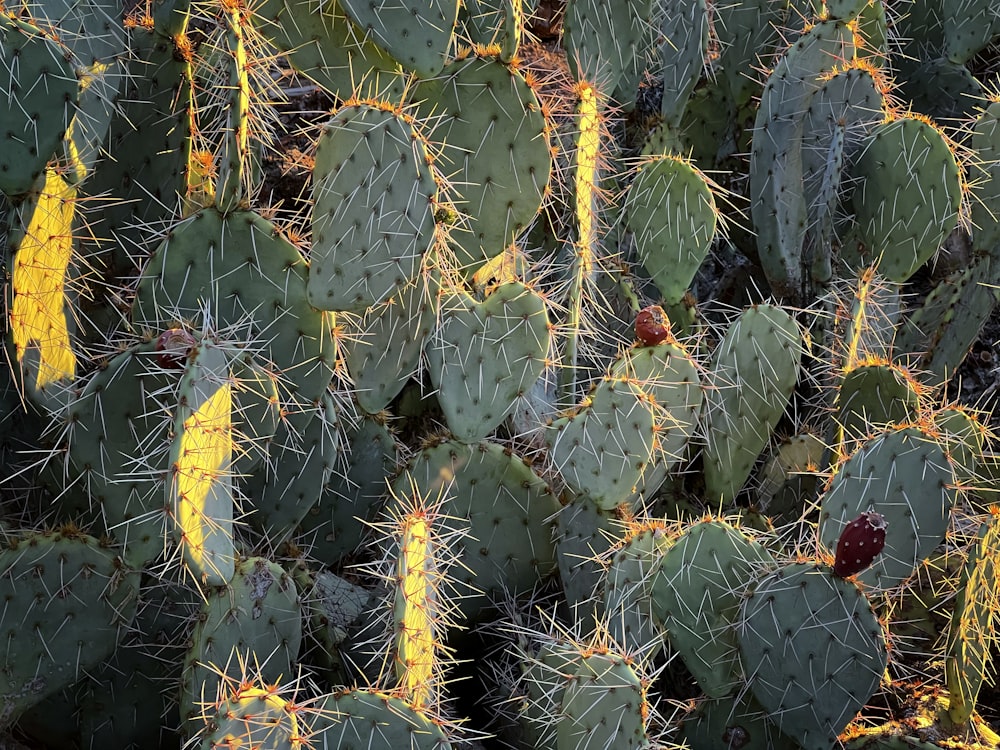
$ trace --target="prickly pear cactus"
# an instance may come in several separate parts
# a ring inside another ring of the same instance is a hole
[[[953,464],[942,446],[919,427],[906,425],[893,428],[866,441],[838,467],[821,501],[820,539],[827,549],[834,550],[843,529],[864,511],[875,511],[884,517],[887,524],[885,550],[859,577],[866,585],[889,589],[899,585],[913,574],[917,566],[943,541],[957,497]]]

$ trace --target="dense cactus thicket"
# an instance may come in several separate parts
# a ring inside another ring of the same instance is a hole
[[[0,180],[7,317],[2,397],[0,744],[31,748],[252,748],[618,750],[633,748],[997,748],[1000,713],[990,694],[1000,606],[1000,471],[988,414],[949,399],[948,387],[1000,300],[1000,80],[991,43],[1000,38],[1000,8],[988,0],[397,0],[393,4],[350,0],[12,0],[0,6]],[[284,136],[288,68],[332,105],[301,132],[310,174],[292,207],[264,201],[265,168]]]

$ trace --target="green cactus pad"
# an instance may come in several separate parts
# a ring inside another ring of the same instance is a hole
[[[803,161],[802,157],[805,114],[825,75],[833,72],[838,65],[854,56],[854,29],[846,21],[826,20],[813,25],[782,57],[772,71],[762,94],[754,130],[750,169],[751,210],[761,264],[772,290],[778,297],[799,302],[811,282],[803,269],[802,253],[808,219],[808,204],[803,189]]]
[[[273,365],[285,388],[280,405],[285,415],[300,426],[309,406],[318,403],[332,380],[335,349],[329,316],[311,307],[306,298],[306,264],[297,248],[282,236],[274,225],[253,212],[235,212],[224,217],[209,207],[174,227],[156,250],[140,276],[132,314],[137,327],[159,333],[177,320],[194,320],[201,324],[207,299],[212,301],[207,311],[216,330],[233,327],[247,335],[248,348]]]
[[[355,397],[362,410],[369,414],[376,414],[387,407],[402,390],[409,379],[417,372],[424,346],[435,325],[439,304],[439,281],[436,273],[420,275],[401,289],[387,302],[370,308],[357,320],[344,321],[341,350],[355,387]]]
[[[677,304],[687,291],[696,272],[707,256],[715,236],[718,216],[715,200],[706,177],[688,162],[678,157],[662,156],[640,164],[636,177],[629,189],[626,201],[627,227],[635,234],[635,247],[639,259],[651,276],[667,304]]]
[[[894,342],[898,351],[913,354],[922,373],[924,382],[935,388],[952,379],[971,350],[998,302],[995,278],[997,261],[987,255],[975,259],[959,272],[941,280],[926,298],[922,306],[912,311],[900,326]]]
[[[862,144],[863,134],[882,119],[884,102],[879,83],[867,63],[856,61],[820,83],[812,97],[803,119],[801,156],[802,162],[802,184],[806,199],[809,226],[803,250],[803,273],[810,273],[816,281],[828,282],[831,271],[830,245],[836,240],[833,234],[839,204],[849,192],[851,186],[843,184],[843,165],[853,163]],[[841,232],[847,230],[838,224],[835,228]]]
[[[893,282],[904,282],[935,253],[957,224],[963,193],[960,167],[952,146],[938,129],[927,121],[911,117],[900,117],[878,126],[866,141],[851,174],[857,185],[854,190],[852,203],[855,213],[861,249],[841,257],[852,268],[878,262],[878,272]],[[856,247],[851,242],[845,248]]]
[[[546,438],[549,444],[549,459],[575,494],[586,496],[604,510],[610,510],[631,497],[644,472],[648,470],[656,446],[654,407],[649,396],[641,391],[641,383],[621,378],[608,377],[603,379],[572,415],[558,419],[550,425]]]
[[[669,642],[679,654],[705,694],[714,698],[723,697],[738,686],[741,681],[737,648],[736,615],[750,582],[777,563],[765,548],[722,520],[704,520],[689,526],[665,551],[660,566],[650,584],[650,610],[666,631]]]
[[[270,544],[277,547],[290,536],[310,510],[321,500],[328,482],[339,467],[341,445],[338,415],[330,395],[324,395],[321,405],[299,438],[272,448],[272,466],[247,475],[243,483],[243,492],[253,500],[254,511],[249,518],[250,523],[265,534]]]
[[[139,574],[123,567],[119,558],[93,538],[68,527],[63,531],[28,535],[0,553],[0,589],[6,603],[3,630],[7,644],[2,661],[4,677],[0,701],[0,727],[8,727],[28,708],[80,679],[112,654],[135,615],[138,600]]]
[[[670,0],[653,3],[653,21],[660,33],[659,52],[663,78],[663,94],[661,102],[661,114],[665,122],[674,128],[679,126],[689,98],[705,67],[710,38],[710,15],[707,0]]]
[[[967,145],[977,154],[977,163],[970,168],[971,212],[972,237],[975,249],[988,252],[1000,243],[1000,225],[995,214],[995,208],[1000,202],[1000,100],[990,102],[978,116],[972,126],[972,132]]]
[[[921,386],[911,374],[902,368],[887,362],[872,362],[854,367],[843,375],[837,396],[835,421],[841,434],[841,450],[845,450],[844,442],[862,440],[879,428],[892,424],[916,421],[921,404]]]
[[[182,105],[190,96],[191,68],[182,45],[189,42],[180,29],[165,35],[151,29],[139,27],[131,30],[129,43],[132,54],[119,98],[120,116],[113,117],[104,148],[115,158],[99,159],[83,186],[90,196],[115,196],[118,200],[101,202],[101,221],[97,234],[111,240],[96,247],[90,242],[86,243],[87,252],[107,265],[109,276],[130,277],[137,273],[136,257],[146,257],[151,227],[161,226],[176,214],[180,198],[186,191],[186,173],[190,146],[189,112]],[[177,17],[186,21],[188,16],[178,13]],[[156,76],[147,75],[150,70],[156,70]]]
[[[532,643],[530,647],[516,647],[519,673],[515,689],[523,701],[519,703],[516,719],[521,731],[522,747],[540,750],[556,750],[558,722],[554,721],[561,709],[568,675],[574,675],[581,664],[582,656],[578,646],[554,637],[543,637],[539,643]]]
[[[397,480],[393,488],[394,498],[408,498],[415,491],[425,498],[445,497],[440,513],[468,522],[468,535],[455,543],[456,563],[448,575],[457,582],[463,598],[456,603],[463,617],[470,619],[481,617],[489,603],[502,596],[528,592],[556,568],[550,519],[559,509],[559,504],[546,483],[520,458],[496,444],[485,443],[469,446],[454,442],[446,442],[422,450],[408,468],[416,486],[411,487],[405,474]],[[389,509],[395,509],[400,501],[393,499]]]
[[[179,385],[173,435],[168,461],[169,473],[166,483],[166,507],[171,509],[174,519],[171,530],[176,542],[182,548],[185,562],[195,580],[212,585],[224,585],[233,574],[236,553],[233,532],[235,509],[232,466],[233,447],[232,424],[232,391],[230,375],[230,360],[225,351],[204,339],[187,367]]]
[[[190,639],[190,646],[184,659],[180,698],[182,719],[185,723],[203,714],[200,706],[222,699],[219,691],[225,688],[227,679],[240,681],[250,674],[257,674],[269,683],[294,679],[302,632],[301,603],[293,580],[279,565],[262,558],[246,558],[237,564],[229,584],[208,589]]]
[[[782,732],[799,742],[802,747],[829,748],[876,690],[888,663],[885,635],[867,599],[854,584],[834,575],[829,568],[805,562],[782,567],[760,580],[743,603],[737,624],[741,662],[751,691]]]
[[[958,482],[967,486],[971,484],[974,488],[979,480],[978,471],[984,457],[984,449],[988,442],[988,431],[977,413],[960,405],[952,405],[933,411],[930,418],[952,460]]]
[[[761,469],[757,506],[777,522],[789,521],[800,517],[803,499],[810,500],[816,497],[820,478],[820,467],[824,465],[827,448],[826,443],[815,434],[808,432],[802,432],[783,441],[777,446]]]
[[[687,447],[697,428],[704,397],[698,366],[689,352],[679,343],[666,342],[652,346],[635,346],[628,350],[613,363],[611,369],[612,376],[626,378],[638,384],[652,398],[656,430],[656,446],[653,453],[651,470],[644,473],[640,484],[644,493],[653,493],[667,476],[685,459]]]
[[[581,658],[575,673],[566,683],[557,728],[557,750],[593,750],[645,748],[648,743],[646,721],[649,709],[646,695],[647,683],[636,673],[629,659],[615,653],[592,653]]]
[[[887,524],[885,548],[869,568],[857,575],[865,585],[888,590],[904,582],[944,539],[957,493],[953,465],[937,438],[917,427],[903,427],[890,430],[865,442],[837,469],[822,499],[819,533],[822,544],[829,550],[835,549],[842,530],[862,512],[875,511],[884,517]]]
[[[155,344],[149,343],[127,350],[91,376],[68,407],[67,421],[72,427],[68,441],[70,464],[73,472],[87,488],[92,506],[88,514],[124,547],[123,555],[134,567],[141,568],[162,554],[170,525],[167,514],[163,510],[163,489],[159,478],[168,466],[169,432],[173,425],[167,405],[173,398],[183,370],[170,371],[156,365]]]
[[[838,309],[835,330],[844,332],[840,340],[834,342],[834,367],[848,370],[868,360],[888,360],[892,358],[894,350],[902,348],[897,339],[904,329],[899,325],[902,305],[900,285],[885,280],[872,269],[865,269],[853,281],[841,307],[843,314]]]
[[[439,122],[429,137],[442,148],[441,164],[453,185],[455,207],[468,221],[453,232],[453,248],[460,264],[469,276],[489,259],[501,253],[538,213],[549,182],[552,165],[547,124],[537,95],[518,71],[497,58],[468,56],[449,63],[438,77],[421,83],[414,88],[413,99],[419,102],[418,116]]]
[[[959,64],[967,64],[1000,35],[1000,9],[990,0],[960,0],[946,6],[948,11],[944,16],[944,55],[949,61]]]
[[[165,684],[175,685],[181,674],[180,658],[185,640],[199,608],[198,594],[186,586],[146,578],[139,593],[139,602],[135,618],[129,631],[120,642],[113,656],[78,684],[79,733],[81,750],[95,750],[99,747],[130,748],[157,748],[177,737],[173,731],[180,721],[175,691],[164,692]]]
[[[396,2],[366,2],[362,0],[338,0],[344,12],[359,28],[364,36],[374,42],[407,69],[424,78],[437,75],[444,66],[450,48],[459,10],[459,0],[404,0]]]
[[[561,509],[556,518],[556,555],[563,591],[575,621],[589,623],[593,621],[597,606],[595,592],[599,591],[605,572],[599,561],[607,555],[617,535],[612,515],[603,511],[584,497],[576,498]]]
[[[663,525],[653,522],[633,531],[611,551],[603,588],[603,623],[613,640],[629,654],[641,654],[645,661],[654,658],[662,647],[662,635],[659,630],[661,624],[651,600],[651,590],[660,568],[663,555],[672,541],[669,532]]]
[[[272,750],[295,750],[301,747],[305,727],[300,727],[293,705],[282,698],[277,690],[239,685],[231,694],[219,699],[214,712],[205,712],[206,726],[199,750],[245,747],[251,750],[258,748]]]
[[[0,81],[0,132],[3,140],[0,146],[0,191],[10,196],[17,196],[29,191],[62,141],[74,113],[79,94],[79,82],[63,48],[29,23],[16,19],[5,13],[0,16],[0,65],[7,72]]]
[[[386,480],[394,475],[397,464],[397,447],[388,428],[367,416],[357,427],[347,427],[342,442],[342,448],[348,448],[346,461],[330,479],[319,502],[311,507],[303,518],[292,540],[297,547],[306,551],[308,557],[333,566],[359,548],[371,533],[371,527],[385,503],[388,494]]]
[[[743,2],[721,4],[711,7],[714,14],[713,31],[717,35],[720,52],[718,63],[721,69],[722,84],[720,88],[737,107],[742,107],[751,97],[760,93],[760,85],[757,77],[747,75],[747,71],[758,66],[762,60],[768,60],[779,51],[782,41],[782,30],[792,29],[812,12],[813,8],[807,8],[810,0],[776,4],[768,0],[744,0]]]
[[[650,23],[651,0],[626,0],[622,2],[607,0],[575,0],[567,4],[564,22],[564,41],[570,72],[576,79],[596,86],[606,95],[613,93],[621,80],[633,66],[636,55],[642,49],[645,30]]]
[[[268,40],[282,50],[294,68],[340,100],[375,98],[400,101],[406,76],[395,60],[363,36],[341,9],[336,0],[329,0],[319,5],[309,0],[264,0],[254,8],[251,20]]]
[[[385,415],[375,417],[365,416],[356,425],[346,426],[341,446],[347,451],[346,466],[330,478],[320,503],[312,508],[302,523],[302,545],[311,548],[313,556],[331,566],[349,553],[359,548],[384,504],[388,494],[387,480],[395,474],[399,461],[400,448],[386,422]]]
[[[796,383],[803,350],[800,330],[794,319],[781,308],[760,304],[744,311],[730,327],[714,354],[710,366],[710,387],[706,395],[707,445],[704,451],[706,498],[711,504],[730,502],[746,481],[757,458],[771,437],[772,430],[783,413]]]
[[[320,309],[361,313],[372,306],[386,301],[417,276],[423,255],[433,243],[435,235],[434,212],[438,189],[425,146],[411,119],[386,107],[354,102],[341,107],[326,124],[317,144],[313,181],[312,235],[313,239],[307,291],[310,304]]]
[[[117,107],[126,74],[125,60],[129,53],[123,21],[123,6],[113,0],[46,0],[46,2],[30,2],[25,4],[37,25],[44,28],[58,30],[58,41],[65,46],[79,84],[80,93],[77,110],[63,139],[61,159],[68,168],[65,174],[69,182],[78,183],[86,178],[102,155],[102,148]]]
[[[439,723],[398,697],[367,690],[355,689],[333,694],[326,698],[320,710],[320,717],[313,729],[311,741],[316,747],[335,748],[342,750],[399,750],[404,747],[413,750],[450,750],[452,745]]]
[[[532,387],[544,370],[550,346],[550,326],[544,298],[517,281],[499,285],[481,302],[460,290],[441,302],[441,321],[427,349],[431,380],[437,391],[437,398],[453,436],[461,442],[472,443],[484,439],[511,413],[519,397]]]

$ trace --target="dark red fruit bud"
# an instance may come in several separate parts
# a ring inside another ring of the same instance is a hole
[[[165,369],[184,369],[190,352],[196,344],[195,338],[186,330],[179,328],[172,328],[161,333],[156,342],[157,360],[158,365]]]
[[[639,312],[636,318],[636,337],[643,345],[652,346],[660,344],[671,338],[672,333],[669,318],[660,306],[653,305],[645,308]]]
[[[855,575],[868,567],[885,546],[887,522],[881,514],[868,510],[846,526],[842,532],[837,545],[834,569],[836,576],[845,577]]]

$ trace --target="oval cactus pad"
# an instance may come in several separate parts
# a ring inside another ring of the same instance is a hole
[[[309,302],[317,309],[360,312],[391,297],[418,273],[422,256],[434,241],[434,211],[437,189],[425,147],[410,123],[401,114],[371,104],[357,103],[344,106],[327,123],[317,145],[313,189],[313,244],[308,287]]]

